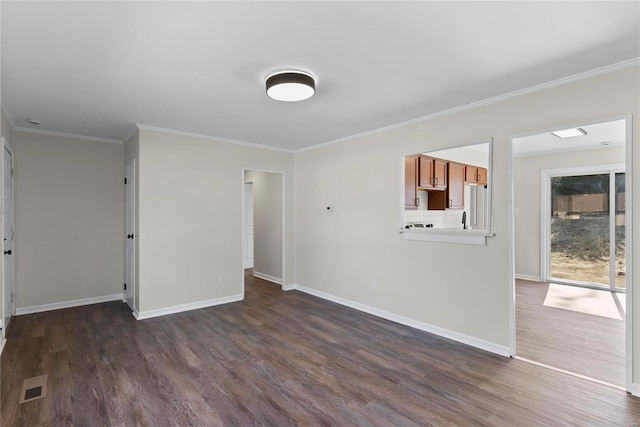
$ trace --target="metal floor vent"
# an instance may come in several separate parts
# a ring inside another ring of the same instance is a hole
[[[19,403],[23,403],[38,399],[46,396],[47,374],[39,376],[30,378],[24,380],[20,396],[20,399]]]

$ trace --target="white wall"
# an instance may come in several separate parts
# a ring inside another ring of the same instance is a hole
[[[277,173],[258,171],[245,171],[245,182],[253,182],[254,206],[254,272],[258,275],[282,280],[282,213],[282,175]]]
[[[66,138],[17,131],[13,134],[15,179],[15,261],[16,310],[41,305],[120,294],[123,290],[124,224],[123,145]]]
[[[242,222],[243,168],[285,171],[286,204],[285,215],[288,219],[285,228],[287,244],[284,284],[293,279],[293,184],[293,154],[241,145],[225,143],[203,138],[155,131],[142,127],[139,136],[139,223],[138,238],[140,309],[141,313],[165,309],[184,304],[194,304],[242,295],[243,289],[242,242]],[[217,283],[220,275],[224,276],[224,284]]]
[[[625,146],[612,146],[606,148],[568,152],[516,158],[513,164],[514,188],[514,205],[517,210],[515,216],[515,273],[521,277],[541,279],[541,217],[541,171],[545,169],[612,164],[625,162]]]
[[[404,127],[296,153],[296,283],[316,290],[484,341],[507,349],[510,344],[510,297],[513,286],[510,275],[510,233],[511,197],[509,187],[510,137],[518,135],[632,113],[634,117],[634,140],[639,141],[639,71],[636,67]],[[493,217],[495,237],[488,239],[488,246],[472,246],[430,242],[405,241],[398,231],[401,217],[403,156],[413,153],[431,151],[480,140],[494,137],[493,182]],[[639,249],[640,209],[634,212],[635,250]],[[634,155],[634,179],[637,183],[640,170],[639,154],[637,149]],[[640,314],[640,288],[634,300],[636,312]],[[335,212],[328,214],[323,209],[324,204],[335,204]],[[633,273],[635,288],[639,282],[639,267]],[[638,185],[634,190],[636,204],[640,197]],[[378,283],[374,291],[369,285],[372,279]],[[640,367],[640,352],[636,352],[636,360]]]

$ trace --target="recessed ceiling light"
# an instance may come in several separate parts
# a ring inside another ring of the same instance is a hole
[[[40,126],[42,123],[42,121],[38,119],[34,119],[28,118],[30,119],[26,119],[27,123],[32,124],[30,125]]]
[[[587,135],[587,132],[580,128],[572,128],[568,129],[552,132],[553,135],[557,137],[562,139],[567,138]]]
[[[289,102],[294,101],[299,101],[307,99],[314,95],[315,91],[315,79],[310,73],[294,70],[289,70],[285,71],[281,71],[270,74],[266,79],[266,92],[269,97],[276,100]]]

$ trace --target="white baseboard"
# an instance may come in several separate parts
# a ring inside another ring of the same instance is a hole
[[[135,309],[133,309],[132,312],[132,314],[136,320],[139,320],[139,314],[137,310]]]
[[[61,309],[106,302],[116,301],[120,301],[124,298],[122,293],[103,296],[73,300],[54,303],[41,305],[18,308],[16,308],[16,315],[20,315],[36,313]]]
[[[5,346],[7,340],[5,339],[7,338],[2,337],[0,340],[0,355],[1,355]]]
[[[299,288],[300,286],[296,284],[291,284],[287,285],[282,285],[282,290],[285,291],[295,290]]]
[[[508,346],[503,346],[484,340],[419,321],[395,314],[336,296],[299,285],[295,284],[287,285],[287,290],[291,290],[295,289],[305,293],[374,315],[389,320],[449,339],[506,357],[510,357],[510,352]]]
[[[235,295],[190,303],[172,306],[156,309],[136,312],[135,310],[133,313],[137,320],[141,320],[161,316],[183,312],[203,308],[244,300],[244,294],[237,294]]]
[[[277,284],[282,285],[282,279],[262,273],[258,272],[254,270],[253,276],[258,278],[272,282]]]
[[[533,276],[529,275],[525,275],[516,273],[515,276],[516,279],[523,280],[541,282],[543,282],[540,277]]]
[[[640,397],[640,384],[638,383],[632,383],[630,389],[628,390],[632,395]]]

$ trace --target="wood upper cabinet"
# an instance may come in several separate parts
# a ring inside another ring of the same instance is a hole
[[[487,185],[487,169],[485,168],[467,165],[465,168],[465,182],[470,184],[483,185]]]
[[[488,173],[486,168],[478,167],[478,185],[487,185],[487,177]]]
[[[419,161],[419,187],[431,190],[446,190],[447,186],[447,161],[426,156],[420,156]]]
[[[419,167],[419,163],[418,156],[409,156],[405,158],[405,210],[417,209],[419,202],[417,191],[418,191]]]
[[[452,209],[464,209],[464,196],[465,174],[466,166],[462,164],[452,162],[448,162],[448,184],[446,192],[447,194],[447,208]]]

